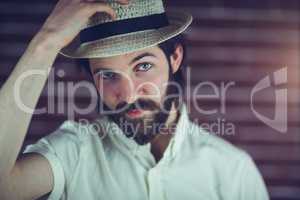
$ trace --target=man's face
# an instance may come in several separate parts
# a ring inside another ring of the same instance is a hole
[[[90,65],[96,87],[100,95],[103,106],[102,112],[107,114],[112,120],[116,122],[127,136],[134,137],[137,143],[142,144],[148,143],[162,127],[161,126],[167,121],[172,104],[172,99],[167,97],[171,92],[168,84],[172,77],[168,61],[164,53],[158,46],[122,55],[106,58],[98,58],[90,59]]]

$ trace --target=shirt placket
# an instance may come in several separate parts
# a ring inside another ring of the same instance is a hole
[[[174,138],[172,138],[162,158],[157,165],[153,168],[149,170],[148,175],[148,180],[149,196],[149,200],[167,200],[166,194],[165,193],[163,181],[163,176],[165,176],[164,170],[167,171],[170,166],[171,161],[174,157],[173,153],[174,143]]]
[[[149,196],[149,200],[166,200],[165,198],[162,181],[161,180],[162,176],[161,178],[162,173],[161,172],[162,168],[158,166],[156,167],[151,169],[148,174],[148,178]]]

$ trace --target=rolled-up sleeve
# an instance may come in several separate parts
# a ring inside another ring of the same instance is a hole
[[[73,123],[68,121],[60,126],[57,130],[46,136],[37,141],[35,144],[31,144],[26,147],[23,153],[37,153],[43,156],[47,159],[50,164],[53,173],[54,183],[53,188],[48,197],[49,200],[63,200],[65,191],[72,174],[72,170],[74,169],[77,162],[78,157],[78,153],[80,150],[80,141],[78,137],[78,133],[74,129]]]
[[[59,200],[61,197],[63,193],[65,182],[65,176],[64,174],[62,165],[50,143],[44,138],[41,138],[37,143],[30,145],[28,145],[25,149],[23,153],[33,153],[31,152],[37,153],[43,156],[47,159],[50,164],[52,170],[54,181],[53,189],[48,197],[49,200]]]

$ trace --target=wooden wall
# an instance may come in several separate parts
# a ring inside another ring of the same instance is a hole
[[[186,32],[189,68],[191,76],[190,86],[192,93],[200,83],[210,83],[216,85],[220,89],[221,85],[233,83],[225,94],[225,111],[221,110],[221,99],[212,97],[197,99],[198,106],[205,110],[217,109],[215,114],[205,114],[197,112],[195,106],[191,101],[191,95],[187,96],[190,104],[191,119],[198,120],[199,124],[214,127],[224,127],[223,132],[216,129],[213,130],[216,134],[226,139],[250,153],[254,159],[265,180],[272,199],[277,200],[293,200],[300,199],[300,111],[299,80],[300,72],[299,51],[300,16],[299,1],[295,0],[252,0],[228,1],[214,0],[206,1],[188,0],[184,1],[175,0],[166,2],[168,9],[174,9],[189,12],[195,17],[191,28]],[[52,0],[1,0],[0,5],[0,86],[5,80],[24,51],[29,41],[39,29],[56,2]],[[282,109],[284,105],[284,100],[275,102],[275,91],[279,89],[287,89],[287,102],[288,130],[285,134],[275,130],[258,119],[251,109],[250,103],[251,91],[260,80],[267,76],[272,77],[274,72],[287,67],[287,83],[278,87],[274,85],[256,94],[253,105],[258,112],[270,118],[275,116],[275,105],[277,102]],[[39,108],[61,100],[67,103],[71,100],[66,96],[58,100],[57,82],[78,81],[87,79],[83,73],[74,65],[73,61],[59,56],[54,64],[55,82],[55,88],[54,93],[49,92],[49,83],[45,88],[38,104]],[[54,130],[66,119],[66,113],[62,114],[52,114],[34,115],[26,139],[25,145],[33,142]],[[92,96],[82,88],[76,92],[76,103],[80,106],[87,106]],[[198,94],[213,94],[212,87],[202,87]],[[227,125],[234,125],[234,134],[225,134]],[[66,74],[61,78],[56,74],[61,68]],[[96,115],[94,113],[86,117],[91,118]]]

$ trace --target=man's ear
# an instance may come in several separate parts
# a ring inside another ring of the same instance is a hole
[[[181,64],[182,63],[184,50],[182,45],[180,44],[176,44],[175,51],[174,49],[173,55],[172,53],[170,59],[172,70],[172,72],[173,74],[177,72]]]

